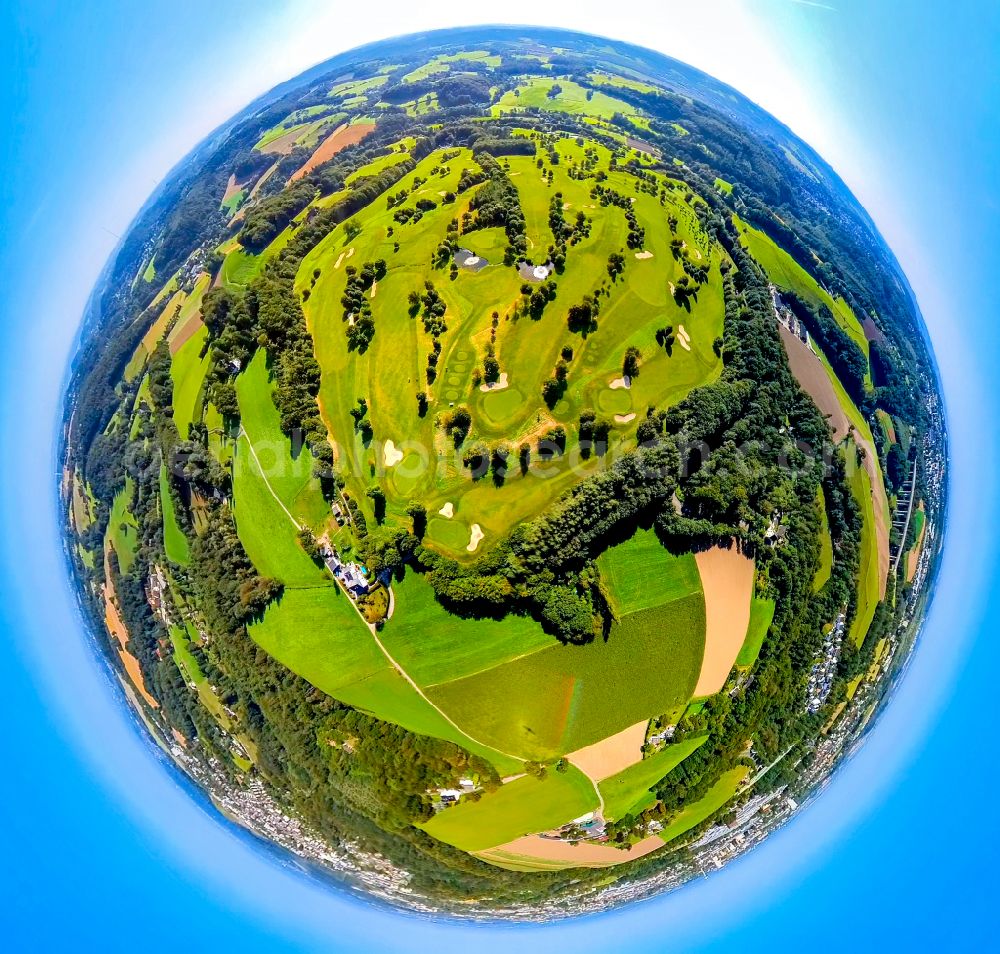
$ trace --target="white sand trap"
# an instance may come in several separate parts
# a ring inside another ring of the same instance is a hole
[[[754,560],[740,553],[734,545],[728,549],[717,547],[695,554],[705,598],[706,610],[705,650],[700,673],[693,695],[697,697],[713,695],[722,690],[746,637],[750,618],[750,606],[754,587],[755,569]]]
[[[670,291],[672,297],[674,297],[676,293],[676,288],[674,283],[672,282],[668,282]]]
[[[572,203],[564,203],[563,208],[566,209],[570,209],[574,206],[573,205]]]
[[[383,452],[385,467],[393,467],[403,459],[404,455],[402,451],[396,448],[393,441],[391,440],[385,442]]]
[[[678,338],[678,342],[683,349],[689,352],[691,351],[691,347],[689,341],[683,338]]]
[[[619,424],[626,424],[634,420],[636,416],[635,411],[624,415],[620,414],[615,414],[614,417],[615,422]]]
[[[340,267],[346,255],[346,252],[341,252],[334,266],[335,270]]]
[[[682,324],[678,324],[678,333],[679,337],[687,341],[690,341],[690,336]]]
[[[643,720],[611,736],[571,753],[567,754],[566,758],[595,782],[599,782],[616,774],[641,760],[648,720]]]
[[[501,372],[497,381],[485,383],[480,385],[480,390],[483,392],[497,391],[505,389],[508,387],[508,374],[505,372]]]
[[[471,527],[470,541],[466,548],[468,552],[473,552],[477,549],[479,544],[485,536],[483,532],[478,524],[473,524]]]
[[[439,191],[438,193],[439,197],[444,197],[447,195],[447,191]]]
[[[371,290],[370,299],[374,299],[376,296],[378,288],[378,282],[374,280]]]
[[[351,258],[354,254],[355,250],[353,247],[348,250],[346,258]]]
[[[454,507],[453,503],[449,501],[444,504],[442,508],[438,511],[439,515],[447,519],[451,519],[454,515]]]
[[[617,378],[610,382],[609,387],[613,390],[622,389],[629,390],[631,386],[631,379],[627,376],[622,376],[624,377]]]
[[[694,253],[696,257],[699,261],[703,257],[701,252],[698,248],[694,248]]]
[[[635,258],[639,260],[646,260],[651,259],[655,256],[651,251],[643,250],[643,251],[635,253]]]

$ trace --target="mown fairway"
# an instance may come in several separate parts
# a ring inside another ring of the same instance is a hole
[[[567,220],[582,212],[591,219],[590,234],[569,250],[565,272],[556,276],[558,296],[538,319],[511,316],[523,282],[514,269],[501,263],[507,239],[497,227],[463,233],[459,241],[491,263],[479,272],[459,271],[453,280],[447,268],[428,265],[451,220],[462,218],[474,189],[448,204],[444,193],[456,191],[463,171],[477,166],[467,149],[433,153],[399,183],[398,190],[409,194],[405,207],[418,200],[436,203],[414,223],[398,224],[385,204],[378,201],[337,228],[302,260],[297,281],[322,373],[321,406],[353,496],[362,502],[373,473],[386,491],[389,513],[400,520],[411,499],[423,502],[432,518],[427,539],[447,554],[464,559],[471,523],[482,526],[486,550],[518,521],[535,516],[564,491],[603,464],[596,456],[571,468],[567,455],[523,473],[512,467],[502,488],[488,480],[474,481],[434,420],[455,404],[467,404],[474,422],[469,438],[518,444],[559,423],[571,434],[582,411],[591,410],[607,418],[641,412],[647,405],[670,406],[698,385],[715,379],[722,366],[712,347],[722,328],[723,304],[717,252],[701,230],[683,187],[658,178],[664,201],[637,188],[635,178],[610,168],[611,153],[603,146],[581,147],[567,137],[556,142],[559,164],[517,156],[505,161],[526,217],[528,242],[540,262],[553,239],[548,221],[550,200],[561,191]],[[364,354],[349,349],[341,301],[351,267],[382,259],[389,269],[368,294],[377,332]],[[590,194],[593,181],[571,178],[568,171],[585,160],[607,170],[606,186],[632,197],[634,212],[646,231],[643,259],[626,249],[627,225],[623,209],[596,204]],[[406,305],[410,292],[422,293],[429,277],[448,308],[435,381],[428,383],[424,371],[432,340]],[[500,367],[508,376],[507,389],[487,392],[475,386],[472,373],[483,365],[493,312],[500,316],[495,348]],[[669,288],[684,275],[682,256],[709,266],[709,275],[690,311],[676,303]],[[567,328],[567,310],[603,285],[607,287],[596,332],[582,335]],[[573,350],[565,394],[551,409],[540,393],[565,347]],[[625,349],[635,346],[642,352],[641,369],[630,390],[608,388],[621,374]],[[655,330],[666,325],[684,326],[691,347],[675,344],[670,354],[656,343]],[[349,413],[364,397],[375,438],[365,446]],[[625,273],[612,283],[606,269],[610,253],[625,250]],[[389,439],[405,456],[399,464],[386,468],[381,449]],[[634,424],[612,422],[611,447],[628,437]],[[676,238],[684,247],[675,258],[666,218],[677,219]],[[457,510],[451,525],[434,515],[448,501]],[[417,391],[429,394],[430,411],[418,416]],[[553,172],[551,186],[541,173]]]
[[[500,845],[526,834],[533,834],[558,827],[597,808],[598,799],[591,783],[579,770],[569,765],[565,772],[550,770],[542,780],[529,775],[519,778],[484,796],[477,802],[465,800],[460,804],[440,812],[430,821],[420,827],[436,838],[467,851],[483,850]]]

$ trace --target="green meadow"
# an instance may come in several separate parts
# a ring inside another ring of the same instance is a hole
[[[170,494],[166,466],[161,463],[159,482],[165,553],[172,562],[182,566],[187,566],[190,562],[190,551],[188,539],[178,523],[173,500]]]
[[[420,827],[437,839],[467,851],[477,851],[492,848],[528,834],[534,834],[559,827],[598,808],[598,800],[592,784],[582,772],[570,765],[565,772],[549,770],[543,780],[528,774],[502,786],[494,792],[486,793],[478,802],[465,798],[457,805],[441,811]]]
[[[726,771],[703,798],[686,806],[675,817],[659,834],[663,841],[669,842],[679,837],[709,818],[730,801],[739,789],[740,784],[749,772],[747,768],[741,767]]]
[[[707,740],[707,735],[699,735],[665,747],[600,783],[599,788],[605,803],[604,817],[614,821],[628,814],[636,814],[655,803],[655,798],[650,789]]]
[[[880,588],[878,543],[876,538],[874,504],[870,479],[868,473],[860,463],[856,445],[850,441],[847,448],[848,480],[853,495],[862,513],[863,521],[860,543],[860,562],[856,613],[849,632],[851,640],[860,647],[871,624],[879,600]]]
[[[735,664],[744,669],[751,668],[756,661],[774,616],[775,606],[774,601],[754,597],[751,602],[750,618],[746,636]]]
[[[532,108],[575,114],[584,114],[610,120],[616,113],[628,116],[636,115],[636,108],[624,101],[599,91],[588,100],[588,90],[566,78],[554,79],[531,77],[527,82],[505,93],[493,108],[494,116],[519,109]],[[555,85],[562,88],[554,97],[550,95]]]
[[[833,549],[828,517],[822,489],[818,493],[818,504],[821,522],[820,537],[820,561],[812,585],[813,592],[819,592],[830,578],[832,572],[833,558]]]
[[[134,492],[134,484],[131,477],[126,477],[124,488],[118,492],[114,499],[107,528],[107,536],[116,552],[121,572],[125,574],[129,572],[134,561],[138,544],[137,524],[134,516],[128,508]]]

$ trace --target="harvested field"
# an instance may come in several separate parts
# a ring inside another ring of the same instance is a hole
[[[699,677],[694,693],[695,697],[713,695],[722,689],[739,654],[748,631],[755,573],[754,561],[740,553],[735,546],[729,549],[718,547],[695,554],[705,596],[706,612],[705,650]]]
[[[567,759],[579,768],[595,782],[599,782],[642,760],[642,747],[644,743],[648,720],[642,720],[627,728],[598,742],[568,754]]]
[[[301,178],[322,164],[328,161],[343,149],[362,140],[374,130],[375,123],[358,123],[341,125],[320,144],[306,163],[290,177],[293,181]]]
[[[649,854],[663,846],[663,841],[656,836],[650,836],[624,850],[600,844],[584,843],[575,844],[530,834],[492,849],[475,853],[483,860],[506,868],[506,861],[514,868],[531,869],[533,860],[539,862],[538,868],[556,870],[560,867],[598,867],[621,864]]]
[[[906,582],[912,582],[918,566],[926,531],[926,518],[923,500],[921,501],[913,517],[916,528],[916,539],[914,545],[906,557]]]
[[[832,431],[834,443],[838,443],[846,437],[850,427],[850,423],[829,377],[821,362],[809,347],[782,325],[778,327],[788,357],[790,369],[801,386],[811,397],[823,416],[828,420]]]

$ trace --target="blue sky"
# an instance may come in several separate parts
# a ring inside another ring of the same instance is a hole
[[[0,114],[8,120],[0,148],[0,471],[0,718],[5,726],[2,861],[6,938],[13,949],[75,946],[156,950],[238,944],[245,949],[420,950],[465,944],[491,949],[666,951],[756,949],[794,940],[794,948],[870,950],[887,937],[919,949],[988,946],[1000,828],[992,803],[998,780],[992,732],[1000,595],[996,544],[998,404],[994,378],[1000,351],[1000,313],[993,275],[1000,234],[1000,13],[989,3],[739,1],[634,3],[612,12],[606,2],[506,3],[504,20],[580,28],[649,45],[704,68],[741,89],[803,135],[845,177],[897,252],[919,297],[942,370],[953,439],[953,512],[944,571],[929,625],[905,683],[865,749],[801,819],[726,872],[676,894],[611,916],[538,930],[472,929],[401,920],[316,888],[250,851],[170,781],[114,700],[75,619],[57,548],[51,497],[52,439],[62,373],[84,301],[104,260],[146,195],[190,146],[260,91],[331,54],[384,34],[455,24],[455,3],[381,4],[362,22],[357,4],[233,0],[79,4],[8,1],[0,10]]]

